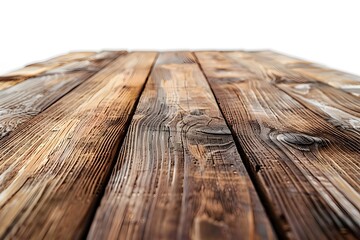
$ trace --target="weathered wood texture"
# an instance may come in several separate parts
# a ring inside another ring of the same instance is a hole
[[[287,67],[281,63],[268,57],[263,57],[263,52],[248,53],[244,52],[239,52],[231,56],[235,58],[260,78],[268,82],[273,84],[294,98],[327,121],[329,123],[348,134],[353,135],[357,139],[360,135],[360,99],[356,96],[350,94],[338,88],[330,86],[323,82],[309,76],[305,76]],[[266,52],[268,56],[271,53]],[[284,55],[281,59],[285,58]]]
[[[300,239],[358,239],[360,235],[360,182],[359,159],[360,139],[355,125],[358,124],[358,100],[344,107],[343,105],[357,98],[345,93],[339,95],[342,100],[333,98],[331,94],[338,93],[338,90],[322,85],[310,76],[305,77],[283,65],[273,63],[269,60],[252,53],[240,52],[198,52],[196,55],[208,79],[225,117],[235,134],[250,167],[252,174],[271,213],[278,220],[273,223],[280,226],[286,237]],[[323,95],[310,94],[302,95],[290,89],[295,85],[302,87],[323,86],[313,91],[320,91]],[[316,104],[324,100],[330,106],[340,109],[342,115],[336,110],[332,113]]]
[[[90,239],[269,239],[273,238],[306,239],[360,239],[360,77],[338,71],[270,51],[244,52],[165,52],[158,57],[156,52],[75,52],[30,65],[0,78],[0,239],[78,239],[86,236]]]
[[[0,91],[0,139],[8,134],[16,128],[20,124],[28,120],[41,112],[57,100],[100,70],[121,54],[120,52],[102,52],[91,56],[88,60],[83,60],[66,64],[62,66],[46,72],[37,77],[32,78],[27,80],[7,89]]]
[[[270,62],[276,65],[279,65],[276,63],[281,63],[288,69],[298,73],[304,76],[312,78],[316,80],[330,85],[336,88],[338,88],[357,96],[360,96],[360,77],[355,75],[343,72],[323,66],[314,63],[291,57],[278,53],[270,51],[262,51],[258,52],[255,52],[254,55],[263,57],[263,60]]]
[[[234,239],[270,239],[275,238],[272,228],[237,150],[230,131],[227,126],[204,76],[191,53],[186,52],[160,54],[139,103],[104,195],[88,236],[89,239]]]
[[[85,232],[110,172],[112,164],[120,142],[123,137],[135,103],[140,94],[156,55],[155,53],[133,53],[120,57],[67,95],[44,111],[16,129],[10,138],[3,138],[0,143],[0,238],[19,239],[72,239],[81,237]]]
[[[83,67],[85,63],[89,61],[100,60],[105,58],[109,59],[112,55],[113,57],[121,52],[114,51],[112,52],[102,52],[98,53],[94,52],[73,52],[53,58],[43,62],[35,63],[28,65],[21,69],[14,71],[8,73],[0,76],[0,90],[5,89],[21,82],[29,78],[38,76],[51,70],[59,67],[65,65],[69,65],[73,70],[77,68],[75,67],[80,65],[76,62],[82,63]]]

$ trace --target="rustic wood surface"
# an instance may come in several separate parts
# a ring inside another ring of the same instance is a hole
[[[40,114],[28,121],[26,125],[22,125],[8,138],[4,138],[1,143],[0,176],[1,181],[0,190],[0,237],[21,239],[38,238],[62,239],[67,238],[71,239],[83,236],[90,216],[93,211],[104,183],[111,169],[113,159],[120,143],[126,131],[126,125],[133,110],[134,104],[140,93],[155,57],[156,53],[133,53],[120,57],[90,79]]]
[[[44,73],[37,77],[32,78],[20,83],[13,87],[0,91],[0,139],[11,132],[20,124],[26,121],[32,117],[38,114],[64,95],[87,79],[95,73],[100,70],[120,54],[111,53],[111,54],[98,53],[91,59],[72,62]],[[101,56],[100,59],[95,56]]]
[[[222,110],[236,136],[249,163],[257,184],[261,186],[265,199],[272,208],[270,213],[275,215],[278,223],[289,238],[306,239],[339,238],[354,238],[359,235],[360,204],[359,199],[359,154],[360,140],[358,134],[350,135],[335,126],[331,118],[324,119],[302,105],[293,98],[276,87],[277,83],[288,82],[301,82],[307,80],[294,75],[289,71],[282,71],[282,67],[273,67],[255,57],[250,53],[234,52],[227,53],[205,52],[197,55]]]
[[[253,54],[267,58],[267,61],[271,62],[275,64],[280,63],[286,66],[287,69],[292,70],[304,76],[312,78],[332,86],[336,88],[339,88],[356,96],[360,96],[360,77],[355,75],[339,71],[323,66],[306,61],[298,59],[281,54],[275,52],[267,51],[264,51]]]
[[[189,239],[241,239],[270,239],[274,238],[272,228],[239,155],[230,132],[223,118],[205,78],[191,53],[184,52],[180,53],[162,53],[158,58],[139,103],[105,193],[90,232],[89,239],[102,239],[118,237],[122,239]]]
[[[95,52],[73,52],[57,57],[56,57],[43,62],[35,63],[28,65],[23,68],[8,73],[0,76],[0,90],[7,88],[25,80],[31,77],[37,76],[45,72],[71,62],[84,60],[89,57],[95,54]]]
[[[74,52],[29,65],[0,77],[0,239],[264,239],[360,239],[360,77],[272,51],[139,52],[104,51],[100,52]]]

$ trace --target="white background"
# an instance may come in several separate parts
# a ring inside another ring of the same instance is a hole
[[[283,0],[214,1],[190,0],[175,1],[167,0],[158,1],[154,0],[143,1],[137,0],[119,1],[64,0],[60,1],[40,0],[0,0],[0,74],[4,73],[35,61],[43,60],[55,55],[77,50],[126,49],[130,50],[151,49],[161,50],[180,49],[271,49],[316,62],[335,68],[360,75],[360,36],[359,31],[360,17],[358,0],[350,1],[344,0],[340,1],[304,0],[299,1]]]

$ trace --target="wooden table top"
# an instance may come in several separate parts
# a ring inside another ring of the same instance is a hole
[[[360,77],[270,51],[254,51],[144,52],[104,51],[100,52],[74,52],[33,64],[0,77],[0,239],[223,239],[360,239]]]

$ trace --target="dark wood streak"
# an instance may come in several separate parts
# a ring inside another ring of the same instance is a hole
[[[134,105],[139,96],[157,53],[133,53],[121,56],[93,76],[88,80],[41,113],[17,128],[9,138],[0,139],[0,239],[77,239],[83,236],[90,216],[96,206],[100,193],[104,187],[105,181],[111,170],[112,163],[133,111]]]
[[[41,112],[67,93],[90,77],[112,61],[122,53],[120,52],[102,52],[91,56],[88,60],[75,61],[67,63],[59,67],[40,74],[40,76],[29,79],[9,88],[0,91],[0,139],[7,135],[12,131],[20,124],[25,122]]]
[[[34,64],[0,77],[0,239],[77,239],[87,237],[93,239],[267,239],[275,238],[304,239],[360,239],[360,91],[360,77],[330,69],[316,64],[269,51],[243,52],[196,52],[162,52],[154,65],[157,54],[153,52],[105,52],[74,52]]]
[[[271,207],[283,230],[289,238],[300,239],[321,239],[328,238],[339,239],[343,238],[356,239],[360,237],[359,174],[360,167],[358,162],[360,141],[358,137],[346,133],[337,128],[302,105],[287,94],[276,87],[276,85],[292,83],[296,84],[311,83],[316,82],[277,65],[257,64],[256,57],[252,57],[251,53],[239,52],[220,53],[216,52],[198,52],[196,54],[215,94],[218,103],[250,163],[255,180],[262,189],[263,195]]]
[[[160,53],[149,80],[142,95],[117,161],[89,234],[87,239],[262,239],[270,239],[275,238],[272,228],[262,206],[235,146],[233,139],[206,81],[192,54],[188,52]]]

